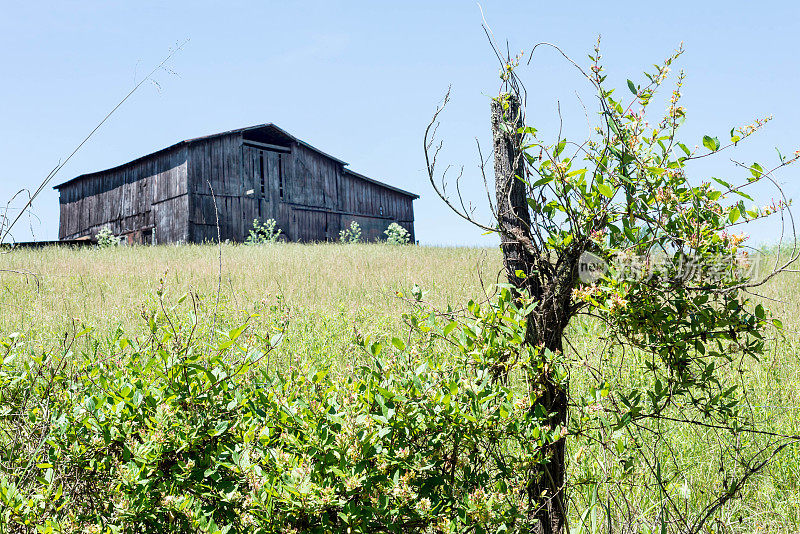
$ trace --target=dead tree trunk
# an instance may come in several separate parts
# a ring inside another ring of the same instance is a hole
[[[556,354],[562,351],[563,332],[569,319],[570,292],[577,272],[570,261],[553,267],[546,252],[535,248],[525,182],[525,164],[522,152],[522,134],[517,132],[524,126],[519,99],[510,93],[492,101],[491,111],[496,189],[496,208],[505,268],[509,282],[521,290],[526,290],[538,305],[528,318],[527,342]],[[539,534],[562,534],[566,525],[566,500],[564,495],[565,443],[563,437],[543,450],[546,461],[528,483],[528,494],[535,518],[539,520],[537,529]],[[539,394],[537,401],[550,415],[545,423],[552,428],[565,425],[567,418],[567,391],[552,378],[553,366],[545,365],[539,380]],[[523,277],[518,276],[518,271],[524,273]]]
[[[508,279],[514,285],[524,284],[524,280],[517,276],[517,271],[521,271],[527,275],[532,269],[534,259],[524,245],[524,239],[530,237],[530,218],[527,204],[525,183],[517,177],[524,177],[525,168],[521,149],[522,135],[516,131],[524,126],[519,100],[508,94],[508,98],[493,100],[491,106],[491,122],[493,138],[496,202],[498,224],[505,267]]]

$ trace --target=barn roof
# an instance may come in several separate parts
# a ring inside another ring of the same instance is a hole
[[[104,170],[83,174],[55,186],[53,188],[57,190],[74,183],[110,171],[119,170],[142,161],[150,157],[176,149],[196,142],[209,140],[227,135],[243,133],[249,131],[264,129],[268,129],[282,137],[288,142],[293,142],[303,146],[342,165],[346,173],[361,179],[381,186],[416,199],[419,195],[403,190],[355,172],[347,168],[348,163],[328,154],[291,134],[271,122],[262,124],[235,129],[214,134],[183,140],[167,147],[117,166]]]

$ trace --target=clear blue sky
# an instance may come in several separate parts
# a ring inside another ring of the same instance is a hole
[[[327,152],[348,161],[355,170],[422,195],[415,203],[417,237],[425,244],[492,245],[495,241],[449,214],[427,184],[422,149],[423,130],[449,84],[453,86],[453,103],[442,118],[447,162],[465,166],[466,185],[477,205],[485,198],[478,179],[475,137],[488,149],[488,97],[498,92],[497,64],[481,28],[481,15],[475,1],[338,2],[334,1],[274,2],[138,1],[5,2],[0,25],[3,82],[0,86],[1,161],[0,198],[3,203],[22,187],[33,188],[178,41],[191,39],[170,64],[171,72],[162,72],[133,96],[55,178],[53,185],[83,173],[113,166],[187,138],[270,121]],[[584,65],[598,34],[602,34],[604,60],[611,78],[620,86],[685,41],[686,52],[676,67],[687,70],[684,104],[690,114],[683,134],[691,145],[698,143],[705,132],[722,137],[734,126],[773,113],[771,126],[735,156],[745,161],[774,162],[776,145],[786,154],[800,148],[800,31],[800,3],[792,1],[656,2],[539,1],[481,2],[487,19],[499,40],[508,39],[512,51],[529,50],[537,41],[552,41]],[[553,53],[544,51],[522,75],[530,92],[528,117],[543,132],[556,128],[556,102],[562,102],[567,132],[580,137],[587,127],[574,92],[582,81]],[[17,240],[36,239],[56,238],[58,226],[58,194],[49,187],[36,201],[33,220],[24,219],[15,232]],[[696,172],[728,177],[738,176],[726,157]],[[800,197],[799,166],[779,176],[790,196]],[[775,239],[774,229],[754,228],[754,242]],[[767,203],[772,192],[764,189],[761,203]]]

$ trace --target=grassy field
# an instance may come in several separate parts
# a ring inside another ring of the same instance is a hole
[[[193,291],[206,298],[216,295],[218,287],[228,312],[245,312],[262,299],[282,295],[292,307],[314,314],[344,315],[348,321],[395,324],[406,305],[395,295],[399,290],[407,294],[415,283],[428,292],[426,296],[434,305],[462,304],[483,294],[483,288],[497,281],[501,268],[500,252],[489,249],[409,247],[405,248],[370,245],[316,245],[282,244],[272,246],[248,247],[223,245],[221,285],[219,249],[211,246],[144,247],[97,250],[54,248],[38,250],[20,250],[0,256],[0,269],[28,271],[30,276],[3,272],[0,324],[1,330],[58,334],[75,318],[102,331],[120,325],[128,329],[137,327],[142,303],[153,296],[163,277],[170,293],[177,295]]]
[[[496,249],[397,247],[378,245],[313,245],[283,244],[254,247],[223,245],[221,252],[222,269],[220,278],[220,251],[214,246],[125,247],[105,250],[52,248],[37,250],[19,250],[0,255],[2,294],[0,298],[0,335],[22,332],[33,350],[51,350],[69,330],[90,325],[97,333],[110,332],[120,327],[134,336],[146,331],[141,309],[154,304],[157,289],[162,286],[172,302],[184,294],[194,294],[199,311],[209,317],[217,314],[221,323],[235,325],[263,304],[280,300],[288,306],[290,316],[287,340],[281,347],[281,358],[289,362],[303,357],[335,364],[353,358],[353,340],[357,333],[387,339],[405,328],[400,317],[410,306],[398,293],[408,295],[414,283],[427,292],[426,297],[435,307],[460,306],[470,299],[482,299],[501,273],[501,256]],[[760,291],[760,297],[785,324],[786,337],[775,336],[763,361],[750,366],[746,379],[755,409],[773,432],[800,434],[800,346],[800,276],[793,274],[775,280]],[[743,496],[726,507],[719,532],[738,531],[797,532],[800,528],[800,451],[795,445],[784,450],[782,455],[752,482]],[[710,450],[702,433],[695,432],[677,436],[682,439],[694,485],[715,485],[714,458],[707,459]],[[577,321],[570,330],[571,346],[585,357],[592,358],[604,332],[590,321]],[[581,378],[577,375],[572,386],[580,389]]]
[[[291,308],[289,331],[282,353],[334,362],[349,349],[355,332],[384,337],[399,329],[401,314],[410,307],[397,293],[408,294],[415,283],[426,290],[426,297],[436,306],[462,305],[471,298],[478,299],[500,274],[500,252],[486,249],[403,248],[369,245],[315,245],[285,244],[255,247],[223,245],[221,279],[219,248],[211,246],[147,247],[107,249],[66,249],[20,250],[0,257],[0,269],[28,271],[33,275],[4,274],[0,304],[0,332],[20,332],[45,347],[54,345],[74,325],[94,328],[98,332],[113,332],[118,326],[136,336],[146,329],[141,307],[152,305],[163,279],[166,295],[174,301],[184,294],[195,294],[206,317],[213,317],[219,292],[219,317],[226,324],[235,326],[260,306],[280,298]]]

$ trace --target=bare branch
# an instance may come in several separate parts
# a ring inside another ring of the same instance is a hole
[[[39,185],[28,201],[18,214],[5,229],[0,235],[0,243],[4,242],[15,225],[26,211],[30,208],[33,202],[59,172],[85,144],[89,141],[100,128],[145,82],[151,79],[154,74],[158,71],[178,52],[188,43],[188,38],[178,45],[175,49],[170,51],[166,57],[144,78],[131,89],[128,94],[123,97],[89,133],[63,161],[56,165]]]

